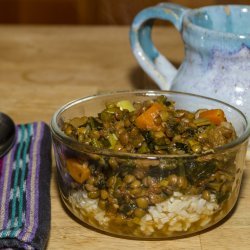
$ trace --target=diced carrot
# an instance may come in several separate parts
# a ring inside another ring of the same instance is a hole
[[[90,170],[87,165],[88,164],[82,163],[82,164],[77,161],[73,159],[67,159],[66,162],[66,166],[69,173],[72,178],[77,182],[81,184],[87,180],[89,178],[90,174]]]
[[[160,126],[155,124],[154,120],[164,108],[165,107],[161,104],[159,103],[155,103],[145,111],[139,116],[136,118],[135,123],[138,128],[145,130],[152,130],[156,131],[160,129]]]
[[[199,118],[203,118],[208,119],[208,120],[216,125],[220,125],[222,123],[220,122],[226,121],[225,115],[223,111],[224,110],[218,109],[210,109],[212,110],[207,110],[202,112],[199,114]]]

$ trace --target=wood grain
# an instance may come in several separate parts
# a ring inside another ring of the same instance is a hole
[[[141,88],[157,88],[138,66],[130,50],[128,38],[129,27],[103,27],[41,26],[37,27],[29,26],[0,26],[0,110],[12,116],[16,123],[25,123],[40,120],[49,123],[53,113],[63,104],[73,99],[100,92]],[[52,219],[50,238],[47,249],[55,250],[59,249],[120,250],[134,249],[143,250],[150,250],[154,249],[163,250],[169,249],[182,250],[246,249],[250,249],[250,161],[246,167],[239,199],[236,207],[228,218],[212,229],[194,236],[176,240],[154,241],[148,241],[130,240],[113,237],[102,234],[81,225],[65,210],[60,200],[56,183],[55,165],[53,161],[53,174],[51,182]],[[158,47],[170,60],[179,65],[183,58],[183,46],[179,34],[172,28],[157,28],[154,32],[154,39]]]

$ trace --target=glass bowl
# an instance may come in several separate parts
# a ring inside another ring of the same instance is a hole
[[[62,200],[70,211],[83,222],[95,228],[117,236],[154,239],[159,238],[169,238],[182,236],[197,232],[212,226],[226,216],[236,203],[240,188],[243,171],[248,139],[250,131],[249,124],[243,113],[237,109],[223,102],[213,99],[191,94],[163,91],[131,91],[127,92],[119,92],[96,96],[91,96],[75,100],[63,106],[54,114],[51,123],[54,151],[57,166],[58,178],[58,184]],[[124,100],[137,101],[143,101],[152,99],[162,94],[176,103],[176,108],[194,111],[201,109],[214,109],[218,108],[223,110],[228,120],[235,128],[238,137],[234,141],[204,154],[188,155],[169,155],[133,154],[95,148],[85,145],[65,135],[61,128],[64,122],[75,117],[88,116],[95,116],[104,109],[107,102]],[[87,171],[82,175],[76,171],[82,167]],[[69,169],[75,169],[75,176],[69,173]]]

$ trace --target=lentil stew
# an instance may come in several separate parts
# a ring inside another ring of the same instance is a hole
[[[148,238],[158,238],[173,237],[198,231],[212,225],[222,218],[229,212],[236,200],[239,191],[242,169],[236,164],[238,149],[218,152],[215,149],[234,141],[237,137],[235,129],[227,118],[222,109],[200,109],[193,111],[182,109],[177,109],[174,100],[163,95],[159,95],[152,99],[133,102],[125,99],[107,102],[105,108],[95,116],[82,116],[64,120],[61,126],[62,131],[69,137],[83,145],[91,146],[92,148],[110,150],[110,155],[85,152],[77,152],[70,147],[61,145],[59,141],[54,141],[55,148],[61,152],[56,158],[58,167],[58,181],[63,200],[70,210],[79,218],[90,225],[110,233],[126,236]],[[121,152],[136,155],[145,155],[145,157],[131,158],[125,155],[121,157],[111,152]],[[147,157],[148,155],[157,157]]]

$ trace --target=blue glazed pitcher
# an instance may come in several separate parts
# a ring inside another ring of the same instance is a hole
[[[140,12],[135,18],[131,27],[130,38],[132,50],[136,58],[141,66],[158,85],[161,89],[195,93],[219,99],[229,103],[240,109],[250,118],[250,6],[236,5],[214,6],[210,6],[192,10],[178,5],[166,3],[162,3],[154,7],[148,8]],[[180,32],[184,42],[185,48],[185,58],[178,70],[156,49],[151,39],[151,33],[153,22],[157,19],[166,20],[171,22]]]

